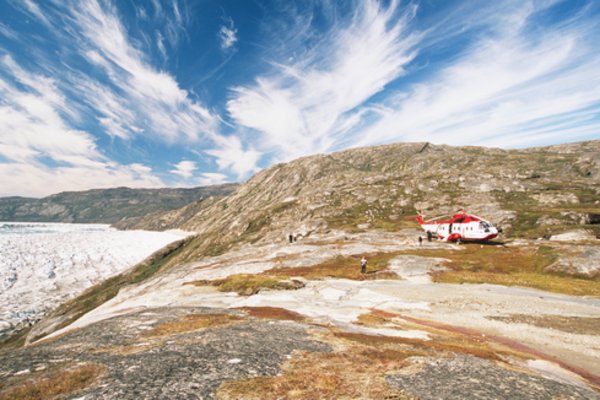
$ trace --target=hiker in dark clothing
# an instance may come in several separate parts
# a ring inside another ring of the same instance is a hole
[[[419,246],[422,246],[422,237],[420,236],[419,235],[418,240]]]
[[[363,256],[360,262],[361,269],[361,273],[366,273],[367,261],[365,257]]]
[[[427,231],[427,238],[428,242],[431,242],[432,240],[432,233],[429,231]]]
[[[293,235],[291,234],[289,234],[289,243],[293,243]]]

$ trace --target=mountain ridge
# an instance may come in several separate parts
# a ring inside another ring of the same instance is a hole
[[[31,198],[15,196],[0,198],[0,220],[18,222],[56,222],[79,223],[114,223],[124,219],[141,216],[155,212],[162,212],[172,209],[176,209],[194,201],[202,201],[209,197],[226,195],[236,188],[237,184],[220,185],[190,188],[133,189],[126,187],[121,187],[105,189],[92,189],[85,191],[63,192],[40,198]]]

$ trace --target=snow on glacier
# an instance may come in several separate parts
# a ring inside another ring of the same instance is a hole
[[[185,237],[187,233],[179,231],[158,232],[144,231],[119,231],[107,225],[97,224],[26,223],[0,222],[0,337],[22,324],[34,322],[61,303],[76,296],[91,286],[128,269],[159,249],[174,241]]]

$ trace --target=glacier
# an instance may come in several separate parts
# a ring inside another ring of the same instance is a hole
[[[90,287],[130,268],[161,248],[188,235],[188,232],[178,231],[155,232],[151,231],[120,231],[103,224],[28,223],[0,222],[0,341],[16,330],[36,322],[48,312],[62,303],[77,296]]]

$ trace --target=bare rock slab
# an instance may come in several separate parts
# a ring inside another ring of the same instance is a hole
[[[411,364],[403,374],[388,375],[387,381],[390,386],[422,400],[447,399],[529,399],[533,400],[558,399],[594,400],[600,398],[600,394],[586,388],[568,384],[504,368],[496,363],[485,359],[466,355],[458,355],[452,358],[414,357]]]
[[[281,365],[293,351],[330,351],[329,345],[316,341],[309,335],[307,326],[295,322],[253,319],[238,311],[202,308],[180,308],[151,309],[106,320],[69,333],[62,337],[14,351],[0,353],[0,379],[10,379],[25,371],[81,364],[93,364],[102,367],[106,371],[99,380],[89,387],[69,396],[90,399],[211,399],[218,386],[226,380],[235,380],[259,376],[272,376],[279,373]],[[204,314],[235,315],[234,323],[189,331],[161,332],[159,336],[148,335],[157,328],[166,325],[178,328],[177,321],[186,321],[187,317]]]

